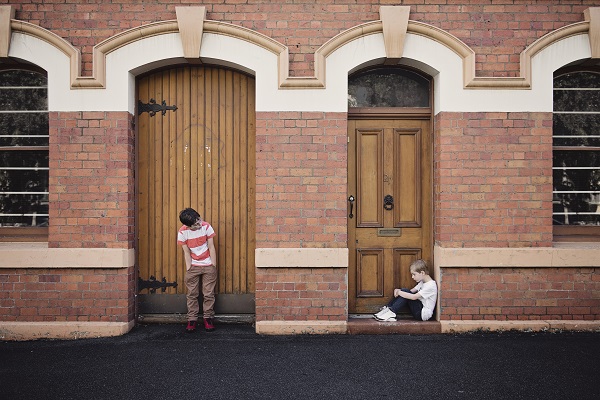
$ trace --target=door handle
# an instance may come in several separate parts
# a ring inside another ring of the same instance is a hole
[[[383,205],[385,210],[392,210],[394,207],[394,201],[393,196],[392,196],[388,194],[384,198],[384,203]]]
[[[353,207],[355,199],[356,198],[352,195],[351,194],[348,198],[348,200],[350,204],[350,211],[349,218],[352,219],[353,217]]]

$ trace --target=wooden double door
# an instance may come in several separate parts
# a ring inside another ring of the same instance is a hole
[[[349,313],[373,313],[392,297],[394,288],[406,287],[411,289],[415,284],[409,272],[409,265],[415,260],[421,258],[432,263],[432,241],[431,200],[432,186],[431,157],[432,149],[429,116],[395,119],[360,119],[348,121],[348,177],[349,199],[348,203],[349,281]]]
[[[255,85],[254,78],[232,70],[203,66],[186,66],[155,72],[137,80],[137,131],[136,136],[137,230],[138,304],[140,313],[185,313],[185,264],[182,251],[176,243],[177,232],[181,224],[178,218],[179,211],[187,207],[195,208],[204,219],[212,225],[217,235],[215,240],[218,256],[217,313],[254,313],[255,187]]]

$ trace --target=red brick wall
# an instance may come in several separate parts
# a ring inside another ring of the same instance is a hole
[[[126,112],[50,112],[50,169],[49,194],[50,206],[49,247],[88,248],[133,248],[135,211],[134,204],[134,139],[132,127],[133,116]]]
[[[442,288],[440,300],[441,320],[600,320],[600,270],[595,268],[442,268]]]
[[[132,2],[128,0],[117,0],[98,2],[31,0],[24,1],[0,0],[0,4],[12,4],[16,11],[16,18],[44,27],[70,42],[82,52],[82,73],[90,76],[92,69],[92,48],[101,41],[127,29],[156,21],[176,19],[175,6],[206,6],[208,19],[226,22],[249,28],[273,38],[289,47],[292,76],[312,76],[315,51],[328,40],[347,29],[362,23],[380,19],[380,5],[399,5],[411,7],[410,19],[430,24],[450,32],[468,45],[477,53],[476,68],[478,76],[517,76],[519,72],[519,53],[541,36],[566,25],[583,20],[583,11],[591,6],[599,6],[596,0],[545,1],[483,0],[458,1],[438,0],[379,0],[332,0],[327,2],[298,0],[276,1],[253,0],[161,1]]]
[[[552,246],[552,113],[446,113],[437,114],[435,121],[435,181],[435,241],[443,247],[525,247]]]
[[[256,308],[256,321],[282,320],[289,321],[322,320],[327,321],[345,321],[347,317],[347,270],[343,268],[256,268],[256,292],[255,296]]]
[[[256,236],[257,248],[297,247],[346,247],[347,235],[346,217],[347,165],[347,130],[346,113],[296,112],[258,112],[256,118]]]
[[[70,321],[111,322],[128,322],[134,319],[134,299],[135,275],[133,267],[120,269],[0,269],[0,321]]]

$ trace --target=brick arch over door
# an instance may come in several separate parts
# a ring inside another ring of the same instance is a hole
[[[179,210],[188,207],[196,209],[215,229],[219,276],[217,294],[217,312],[254,313],[255,189],[255,107],[254,78],[232,70],[206,66],[187,66],[156,72],[137,79],[137,109],[137,264],[139,271],[140,313],[171,312],[185,312],[185,265],[182,251],[176,244],[176,234],[181,224],[178,219]]]

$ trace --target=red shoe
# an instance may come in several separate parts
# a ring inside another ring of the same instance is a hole
[[[187,327],[186,328],[186,332],[191,333],[195,331],[197,326],[197,321],[195,321],[191,320],[193,321],[188,321]]]
[[[206,331],[209,332],[216,330],[213,322],[213,318],[204,318],[204,326]]]

